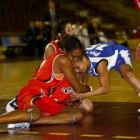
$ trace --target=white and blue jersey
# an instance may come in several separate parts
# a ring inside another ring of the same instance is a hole
[[[91,63],[90,70],[89,68],[88,73],[92,75],[93,76],[98,76],[98,73],[96,72],[96,68],[100,61],[101,62],[102,60],[106,60],[108,62],[107,69],[109,70],[114,69],[118,71],[119,71],[119,69],[120,65],[127,64],[129,64],[132,68],[132,63],[130,50],[127,48],[123,46],[113,42],[106,42],[108,43],[104,43],[93,45],[89,46],[91,47],[86,48],[86,52],[87,56],[89,59]]]

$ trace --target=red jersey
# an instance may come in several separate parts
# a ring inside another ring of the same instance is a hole
[[[18,98],[18,108],[22,110],[25,110],[29,108],[34,105],[40,108],[45,114],[45,116],[48,115],[53,115],[59,112],[64,108],[67,107],[63,104],[61,104],[59,103],[65,102],[70,98],[70,94],[72,91],[72,89],[69,82],[68,81],[65,77],[63,73],[59,74],[54,74],[53,67],[54,61],[55,63],[56,58],[64,54],[53,53],[55,54],[53,54],[43,61],[40,67],[32,80],[30,80],[28,84],[20,90]]]
[[[62,53],[63,52],[61,48],[59,47],[58,43],[59,41],[58,40],[54,40],[53,42],[52,40],[50,44],[54,47],[56,53]]]
[[[54,53],[59,53],[59,54],[63,53],[62,49],[60,48],[58,44],[59,40],[52,40],[54,41],[50,41],[52,42],[47,45],[52,45],[54,47],[55,51]],[[35,71],[35,74],[32,76],[34,77],[38,71],[40,67],[41,66],[38,66]],[[46,59],[45,57],[44,59]]]

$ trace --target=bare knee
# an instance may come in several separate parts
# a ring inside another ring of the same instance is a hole
[[[132,78],[135,77],[133,73],[132,67],[130,65],[124,64],[125,65],[121,65],[119,69],[122,76],[125,80],[130,81],[131,81]]]
[[[79,110],[80,109],[85,113],[91,113],[93,110],[93,104],[89,99],[85,99],[81,102],[83,103],[79,106]]]
[[[93,110],[93,104],[87,104],[89,105],[85,105],[84,109],[83,107],[83,112],[86,113],[91,113]]]
[[[33,108],[26,110],[30,112],[30,118],[32,114],[32,121],[36,121],[40,119],[41,115],[41,109],[37,108],[38,107],[33,107]]]
[[[81,111],[77,110],[73,112],[71,118],[72,116],[72,123],[74,123],[80,121],[83,117],[83,113]]]
[[[131,72],[129,71],[125,71],[127,72],[123,73],[123,78],[128,81],[132,81],[131,80],[134,76],[135,75]]]

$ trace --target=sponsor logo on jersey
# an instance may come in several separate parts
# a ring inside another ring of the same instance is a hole
[[[98,56],[102,53],[94,51],[93,54],[94,56]]]
[[[62,92],[65,94],[68,94],[72,92],[72,88],[70,87],[66,87],[68,88],[62,88]]]

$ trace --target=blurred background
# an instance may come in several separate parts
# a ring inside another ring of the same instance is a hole
[[[112,40],[124,45],[134,50],[140,40],[140,13],[134,1],[134,0],[80,0],[11,0],[1,0],[0,3],[0,39],[0,61],[10,57],[21,56],[42,56],[44,49],[45,45],[50,41],[51,37],[50,31],[53,25],[54,21],[64,18],[69,20],[73,23],[73,27],[76,35],[80,38],[86,48],[89,44],[95,44],[99,42],[104,42]],[[32,35],[36,40],[38,45],[34,47],[34,41],[29,42],[29,37]],[[89,37],[89,41],[85,41],[81,36],[84,36]],[[53,10],[50,16],[49,9]]]

